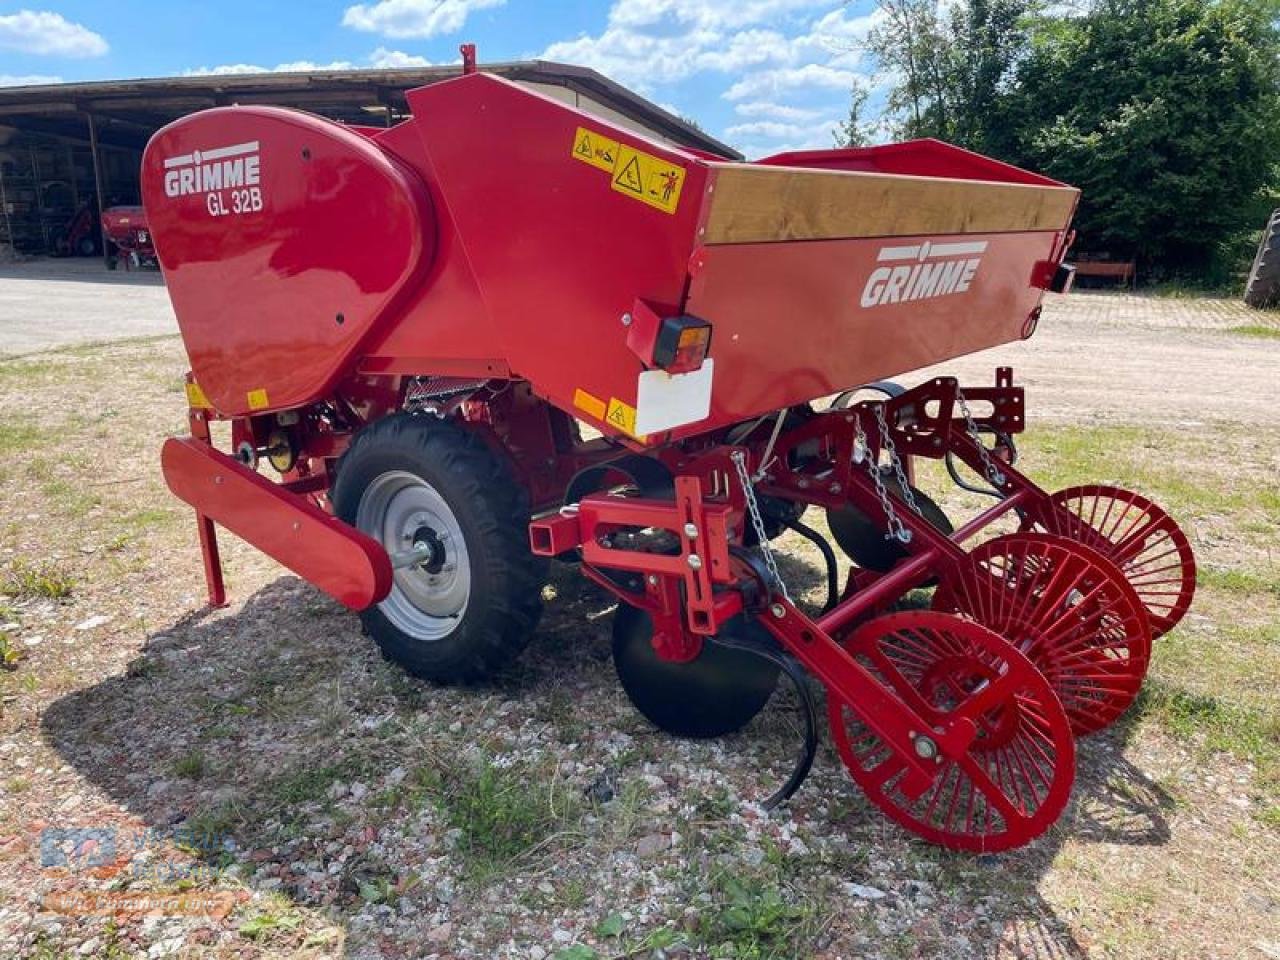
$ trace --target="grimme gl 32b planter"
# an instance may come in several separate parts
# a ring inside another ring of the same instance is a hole
[[[1155,636],[1173,627],[1190,605],[1195,565],[1185,536],[1163,510],[1137,494],[1099,485],[1046,493],[1015,468],[1013,436],[1024,428],[1024,395],[1006,368],[981,387],[937,376],[908,391],[878,380],[1033,334],[1043,293],[1070,283],[1062,258],[1078,192],[1057,182],[935,141],[785,154],[742,164],[657,142],[468,67],[461,77],[407,93],[413,117],[390,129],[349,128],[291,110],[249,106],[211,109],[174,122],[153,137],[143,161],[145,207],[189,357],[190,435],[165,443],[162,466],[171,491],[196,509],[211,604],[225,602],[214,525],[230,530],[356,611],[382,650],[416,675],[441,682],[477,679],[516,658],[536,626],[546,557],[569,563],[618,598],[613,651],[622,686],[644,716],[677,735],[716,736],[743,727],[768,702],[780,672],[795,682],[810,731],[794,774],[772,802],[796,790],[814,757],[813,678],[824,686],[831,733],[848,770],[874,803],[908,829],[945,846],[988,852],[1023,844],[1051,826],[1070,797],[1076,737],[1110,724],[1137,696]],[[828,560],[830,596],[822,611],[802,610],[789,596],[768,542],[789,528],[815,540]],[[990,508],[957,527],[912,482],[915,457],[945,459],[957,480],[994,495]],[[855,562],[847,584],[836,583],[834,551],[800,517],[810,505],[825,509],[835,541]],[[932,609],[897,610],[905,592],[932,588]],[[211,421],[230,421],[230,454],[211,443]],[[988,525],[1014,514],[1020,530],[990,539]]]

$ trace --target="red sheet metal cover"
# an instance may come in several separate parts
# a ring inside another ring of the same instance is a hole
[[[364,138],[322,118],[273,107],[231,107],[203,111],[170,124],[152,138],[143,157],[143,199],[170,294],[197,381],[216,408],[227,415],[297,406],[322,396],[346,367],[361,342],[395,313],[405,293],[430,265],[435,238],[428,194],[418,178]]]

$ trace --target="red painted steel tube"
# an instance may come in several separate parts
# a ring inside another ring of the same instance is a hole
[[[836,696],[856,712],[901,758],[908,770],[897,787],[910,798],[921,795],[936,778],[941,757],[958,756],[966,750],[978,731],[974,722],[966,717],[949,720],[941,727],[933,727],[910,706],[891,692],[822,629],[821,625],[810,620],[787,600],[777,600],[758,619],[827,689],[829,696]],[[939,752],[937,760],[921,757],[915,750],[915,738],[925,734],[938,745]]]

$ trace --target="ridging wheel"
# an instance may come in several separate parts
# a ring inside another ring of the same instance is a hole
[[[1050,509],[1038,509],[1028,517],[1028,522],[1047,532],[1081,540],[1086,526],[1099,536],[1088,538],[1088,544],[1111,559],[1122,571],[1140,598],[1151,620],[1153,635],[1158,638],[1173,628],[1189,610],[1195,590],[1196,568],[1193,551],[1186,535],[1168,513],[1148,499],[1136,493],[1107,485],[1082,485],[1061,490],[1049,495],[1049,503],[1064,510],[1067,516]]]
[[[967,566],[954,576],[945,577],[934,596],[933,609],[964,614],[998,634],[1025,654],[1047,678],[1060,700],[1077,736],[1094,732],[1108,726],[1129,707],[1138,694],[1149,663],[1151,644],[1150,624],[1138,596],[1118,568],[1101,554],[1065,537],[1033,532],[1018,532],[990,540],[970,552]]]
[[[928,727],[939,727],[958,719],[971,719],[978,731],[974,740],[957,757],[940,754],[932,784],[919,797],[909,797],[901,788],[907,764],[863,721],[856,708],[831,695],[827,700],[833,738],[850,773],[871,800],[896,822],[932,842],[954,849],[991,853],[1023,845],[1043,833],[1057,820],[1069,800],[1075,772],[1075,750],[1069,722],[1050,685],[1029,660],[989,630],[971,621],[932,611],[908,611],[880,617],[863,624],[847,640],[844,647],[886,687],[919,714]]]
[[[405,413],[387,416],[358,433],[340,462],[332,494],[336,516],[378,540],[392,554],[420,550],[423,560],[395,570],[391,592],[380,604],[361,613],[363,623],[385,655],[421,678],[439,681],[471,681],[487,676],[513,660],[527,643],[539,618],[545,562],[532,555],[528,541],[529,507],[526,495],[507,467],[479,437],[450,421]]]
[[[615,613],[613,627],[613,654],[616,671],[626,694],[642,715],[660,729],[677,736],[699,738],[722,736],[742,728],[764,708],[776,687],[778,666],[752,653],[704,640],[699,656],[690,662],[666,661],[653,649],[653,621],[647,612],[622,602]],[[754,633],[768,641],[768,634],[754,622],[735,617],[721,629],[734,634]]]
[[[847,556],[861,568],[878,572],[887,572],[908,554],[898,542],[885,539],[887,526],[884,516],[872,518],[850,503],[838,509],[828,509],[827,517],[832,536]],[[912,485],[911,489],[923,518],[948,537],[955,529],[949,519],[935,501]],[[902,486],[886,467],[883,478],[885,486],[898,496],[902,497]]]

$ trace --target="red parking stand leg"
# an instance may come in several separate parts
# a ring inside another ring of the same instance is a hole
[[[197,525],[210,607],[215,609],[227,606],[226,596],[215,525],[210,518],[197,512]]]

